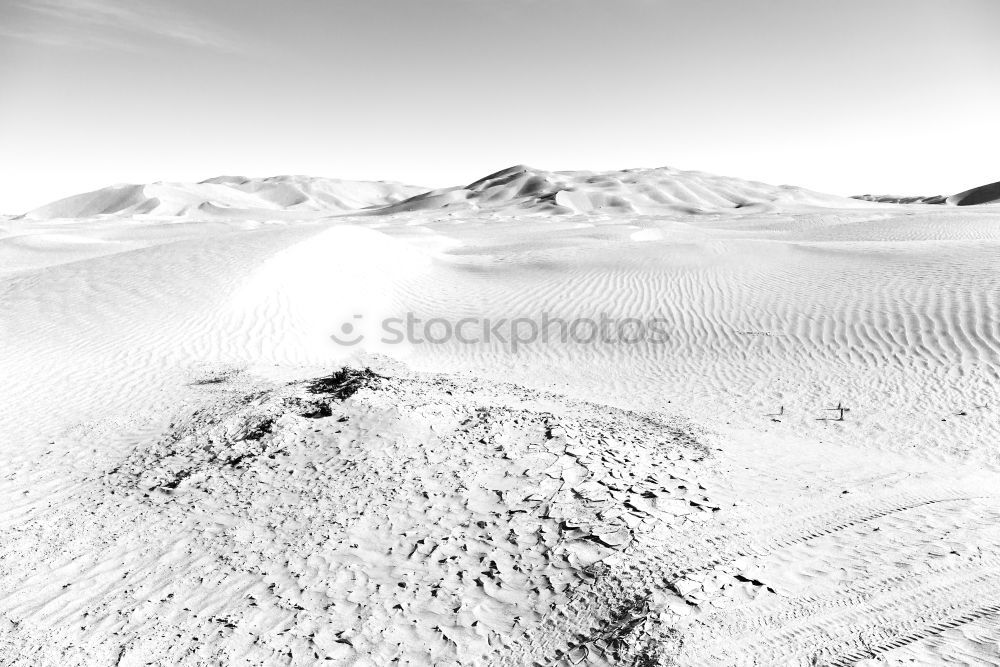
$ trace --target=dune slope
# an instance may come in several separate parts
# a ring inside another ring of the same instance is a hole
[[[948,197],[947,202],[954,205],[963,206],[990,204],[1000,202],[1000,182],[996,182],[989,184],[977,187]]]

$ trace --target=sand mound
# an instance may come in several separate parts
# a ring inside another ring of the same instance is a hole
[[[964,206],[986,204],[990,204],[1000,202],[1000,182],[996,182],[991,184],[980,186],[948,197],[947,203],[959,206]]]
[[[100,215],[179,217],[217,217],[242,216],[255,212],[282,212],[335,214],[395,203],[425,190],[420,187],[380,181],[352,181],[300,176],[280,176],[254,179],[235,176],[221,176],[198,183],[156,183],[144,185],[117,185],[59,200],[25,213],[23,217],[35,220],[90,217]]]
[[[668,583],[679,575],[668,553],[672,540],[689,540],[719,510],[692,476],[709,464],[705,448],[679,428],[650,417],[503,386],[483,388],[442,378],[385,377],[366,371],[340,371],[328,377],[279,389],[234,392],[227,377],[212,376],[199,385],[210,398],[152,443],[140,443],[76,488],[73,499],[20,528],[6,543],[21,556],[5,559],[5,591],[0,616],[20,619],[4,628],[5,642],[34,664],[54,664],[69,650],[77,663],[110,663],[153,655],[173,663],[338,664],[558,664],[588,657],[599,664],[650,664],[678,649],[671,627],[692,608]],[[37,565],[59,559],[58,574]],[[125,617],[108,610],[130,608]]]
[[[450,208],[459,208],[517,213],[563,213],[651,214],[716,212],[740,209],[744,212],[761,212],[780,207],[863,207],[857,200],[818,193],[792,186],[778,186],[697,172],[663,168],[600,172],[579,171],[550,172],[519,165],[492,174],[465,186],[431,191],[381,209],[381,213]]]

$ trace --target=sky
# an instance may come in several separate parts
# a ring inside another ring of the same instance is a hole
[[[556,170],[669,166],[805,187],[832,193],[948,194],[1000,179],[1000,38],[1000,3],[995,0],[361,0],[282,0],[1,0],[0,5],[0,213],[19,213],[65,196],[123,182],[196,181],[222,174],[264,176],[289,173],[352,179],[395,180],[432,187],[464,184],[515,163]]]

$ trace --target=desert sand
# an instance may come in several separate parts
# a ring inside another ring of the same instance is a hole
[[[0,662],[13,665],[172,664],[471,664],[882,665],[1000,664],[1000,285],[1000,216],[994,184],[932,204],[872,202],[669,168],[603,172],[550,172],[519,165],[452,189],[294,177],[221,177],[200,183],[114,186],[0,220],[0,523]],[[545,316],[566,321],[659,321],[665,334],[656,340],[458,339],[385,341],[385,318],[483,322]]]

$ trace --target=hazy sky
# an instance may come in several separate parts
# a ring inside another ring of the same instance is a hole
[[[518,162],[546,169],[607,169],[669,165],[847,194],[863,193],[938,194],[1000,180],[1000,0],[391,0],[254,2],[247,0],[0,0],[0,211],[16,213],[60,197],[120,182],[199,180],[223,173],[256,176],[293,173],[349,178],[398,180],[430,186],[457,185]]]

